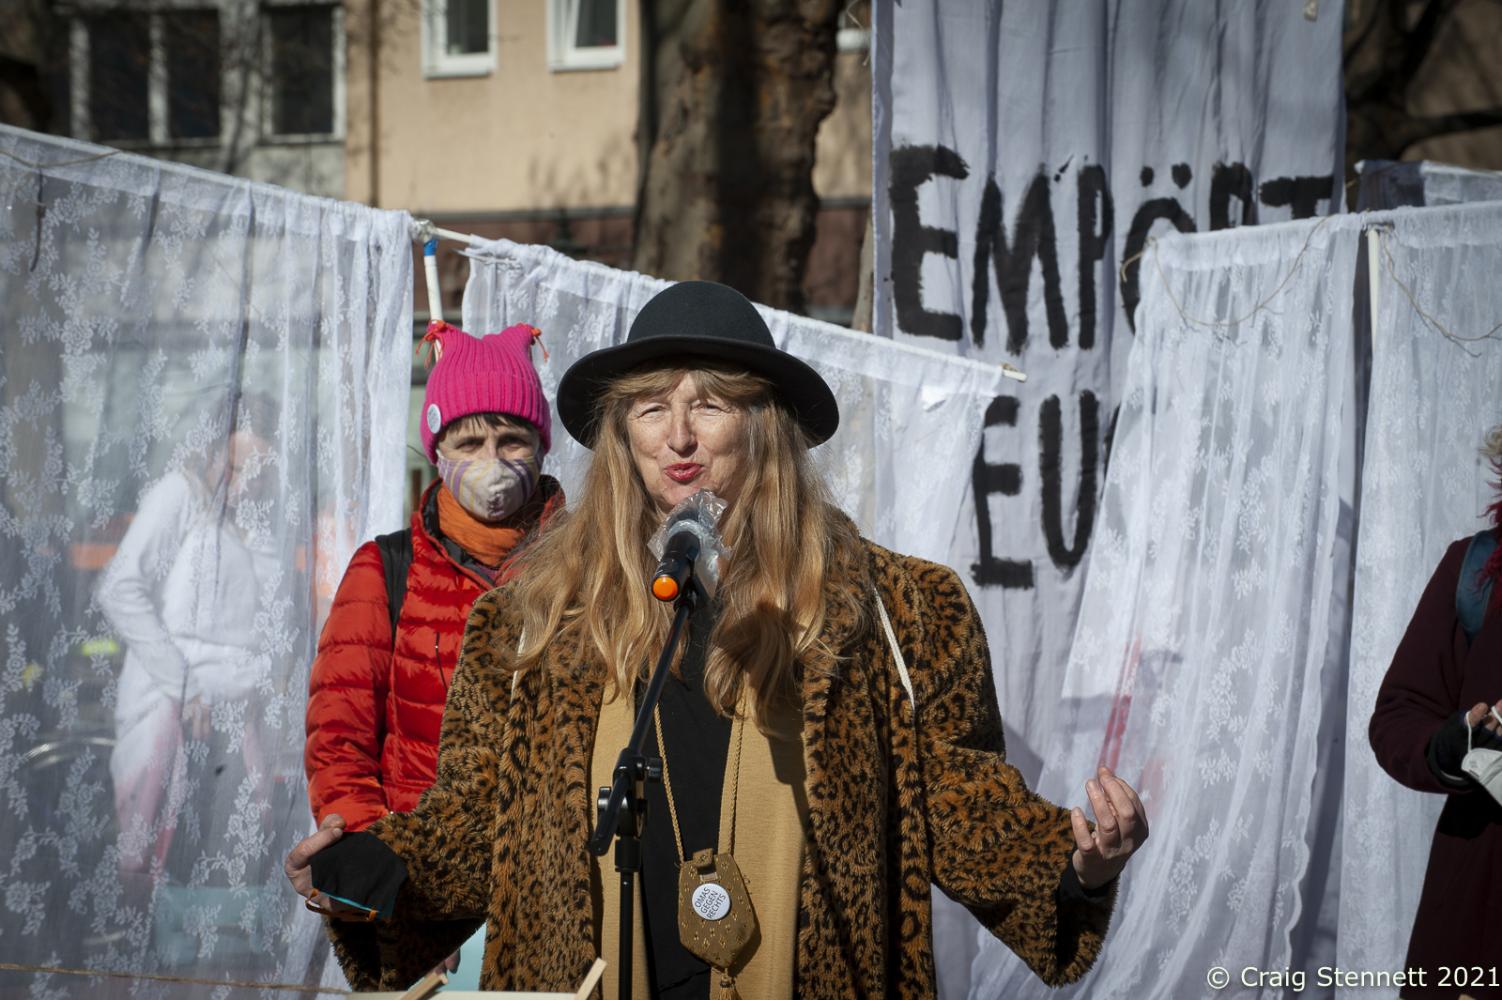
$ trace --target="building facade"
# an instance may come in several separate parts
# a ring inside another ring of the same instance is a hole
[[[63,65],[44,77],[46,121],[20,123],[82,139],[329,197],[345,195],[344,10],[338,0],[154,0],[143,4],[116,0],[78,0],[65,4],[41,0],[13,0],[30,14],[16,19],[11,47],[29,47],[39,66]]]
[[[347,12],[345,196],[382,207],[401,208],[452,230],[553,246],[565,252],[616,266],[629,266],[639,160],[636,131],[642,63],[639,3],[625,0],[348,0]],[[848,323],[858,286],[858,260],[870,202],[870,72],[866,56],[868,36],[859,26],[866,4],[859,3],[842,37],[837,69],[838,106],[821,128],[814,182],[822,205],[805,287],[811,315]],[[462,260],[449,253],[441,259],[445,296],[456,308],[464,277]]]

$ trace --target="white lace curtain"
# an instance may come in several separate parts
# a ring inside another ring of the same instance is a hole
[[[1099,962],[1070,996],[1139,998],[1201,995],[1212,966],[1288,967],[1291,933],[1300,916],[1323,697],[1321,674],[1344,654],[1330,627],[1346,570],[1335,557],[1343,501],[1353,492],[1348,451],[1353,440],[1352,287],[1357,241],[1351,218],[1284,224],[1157,243],[1142,260],[1144,291],[1076,636],[1065,678],[1061,722],[1049,745],[1039,791],[1056,800],[1081,800],[1080,784],[1104,761],[1138,788],[1152,819],[1152,837],[1125,877],[1110,936]],[[1045,991],[997,942],[982,942],[972,996],[1041,996]],[[1267,301],[1298,258],[1296,277]]]
[[[357,541],[399,523],[411,337],[411,247],[406,214],[378,212],[3,127],[0,131],[0,645],[0,955],[12,963],[262,982],[317,980],[321,928],[287,889],[280,859],[311,827],[301,760],[307,675],[320,616]],[[230,995],[225,989],[0,971],[0,994],[38,997]]]
[[[1420,592],[1448,542],[1477,530],[1496,483],[1477,451],[1485,430],[1502,421],[1502,294],[1493,278],[1502,265],[1502,203],[1355,216],[1161,240],[1142,259],[1144,296],[1061,711],[1039,790],[1058,801],[1078,796],[1074,785],[1100,761],[1117,768],[1141,790],[1152,816],[1154,835],[1126,878],[1105,952],[1072,996],[1166,998],[1205,993],[1214,968],[1230,975],[1226,996],[1280,996],[1289,982],[1242,980],[1242,969],[1300,971],[1312,990],[1316,968],[1400,969],[1440,802],[1397,785],[1377,767],[1365,735],[1377,689]],[[1047,992],[997,943],[983,938],[971,996],[1042,996]],[[1365,302],[1352,297],[1368,228],[1380,238],[1368,410],[1364,411]],[[1364,423],[1365,457],[1358,467],[1357,438]]]
[[[1338,954],[1342,968],[1385,969],[1405,953],[1442,796],[1408,790],[1379,769],[1368,744],[1367,731],[1378,688],[1419,597],[1449,543],[1485,527],[1484,510],[1496,497],[1496,477],[1478,452],[1485,430],[1502,422],[1502,253],[1502,202],[1423,210],[1406,209],[1378,215],[1377,292],[1371,349],[1372,364],[1355,577],[1344,782]],[[1340,995],[1358,998],[1359,990],[1342,990]]]

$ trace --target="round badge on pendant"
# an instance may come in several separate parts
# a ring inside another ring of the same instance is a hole
[[[718,921],[730,913],[731,901],[728,893],[719,883],[707,882],[700,885],[693,893],[691,903],[694,910],[701,918],[710,921]]]
[[[430,433],[436,435],[442,427],[441,415],[439,407],[436,403],[430,403],[427,409],[425,418],[427,427]]]

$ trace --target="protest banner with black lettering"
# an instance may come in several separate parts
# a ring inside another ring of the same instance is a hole
[[[876,171],[876,331],[884,337],[1022,368],[1030,380],[990,404],[972,476],[973,523],[957,535],[952,564],[966,575],[986,618],[1014,759],[1030,777],[1058,695],[1057,677],[1067,654],[1112,431],[1113,381],[1124,368],[1149,240],[1158,232],[1198,231],[1308,217],[1340,210],[1342,151],[1341,8],[1327,0],[1273,0],[1227,5],[1184,0],[877,1],[875,5]]]
[[[874,327],[881,336],[1021,368],[1029,380],[991,402],[950,562],[967,580],[987,625],[1011,761],[1033,782],[1057,714],[1110,447],[1116,394],[1131,343],[1142,270],[1154,266],[1149,244],[1156,233],[1212,230],[1315,216],[1341,210],[1343,141],[1340,4],[1315,0],[1261,0],[1233,5],[1180,0],[873,0],[876,284]],[[962,911],[941,901],[935,916],[941,993],[965,996],[978,957]]]

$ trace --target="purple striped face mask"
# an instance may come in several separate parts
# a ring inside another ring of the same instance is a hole
[[[537,489],[540,472],[540,461],[536,456],[518,461],[490,458],[466,459],[449,459],[440,454],[437,458],[437,469],[446,487],[464,509],[481,520],[489,522],[502,521],[520,509]]]

